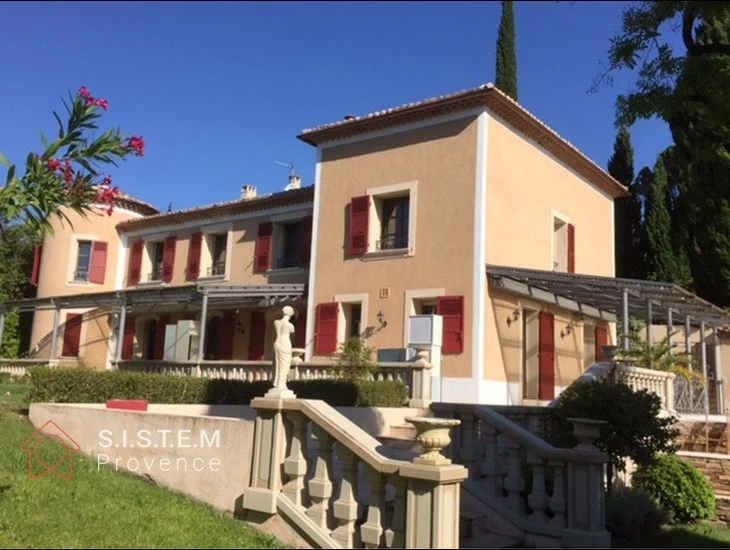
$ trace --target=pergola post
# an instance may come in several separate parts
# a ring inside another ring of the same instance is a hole
[[[56,359],[57,338],[59,321],[60,315],[60,309],[56,304],[54,308],[54,313],[52,325],[52,329],[51,346],[49,356],[49,361],[52,361]]]
[[[115,355],[115,362],[117,363],[121,360],[122,356],[123,347],[124,339],[124,334],[126,322],[126,303],[127,302],[123,301],[120,307],[119,323],[117,333],[117,345]]]
[[[685,353],[691,357],[691,343],[690,339],[691,323],[690,317],[688,314],[685,318],[684,334],[685,340]],[[691,378],[688,382],[689,390],[690,403],[694,405],[694,388]],[[690,371],[694,370],[691,361],[689,364]]]
[[[704,402],[705,414],[709,415],[709,385],[707,379],[707,355],[705,335],[705,322],[701,320],[700,327],[700,341],[701,359],[702,371],[705,387]]]
[[[623,288],[622,293],[622,328],[623,332],[622,343],[622,347],[624,352],[628,352],[629,348],[629,308],[628,289]]]
[[[714,360],[715,368],[715,378],[718,414],[724,414],[724,382],[721,363],[721,345],[718,333],[717,327],[713,327]]]
[[[673,311],[671,307],[667,309],[667,334],[669,346],[669,352],[670,356],[673,352],[672,345],[673,344],[672,339],[672,333],[674,329],[673,324]]]
[[[197,361],[197,376],[201,375],[201,363],[204,358],[207,319],[208,311],[208,295],[207,291],[203,291],[202,302],[200,316],[200,324],[198,348]]]
[[[650,298],[646,303],[646,331],[647,343],[650,349],[653,345],[653,332],[652,321],[653,317],[652,302]],[[653,368],[653,359],[650,363],[650,367]]]

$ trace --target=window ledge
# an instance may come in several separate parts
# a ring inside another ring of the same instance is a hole
[[[155,280],[151,281],[145,281],[137,283],[135,286],[144,288],[145,287],[152,287],[163,286],[163,281],[161,280]]]
[[[91,285],[94,284],[88,281],[82,281],[74,280],[72,281],[68,281],[65,286],[73,286],[86,287]]]
[[[411,248],[402,248],[400,249],[391,249],[374,251],[368,252],[361,257],[363,261],[372,260],[392,258],[406,257],[410,257],[414,255],[414,254]]]
[[[204,283],[209,282],[224,281],[228,279],[227,275],[223,274],[224,275],[221,275],[200,276],[195,280],[199,283]]]
[[[264,273],[265,275],[270,276],[285,275],[290,274],[301,274],[305,272],[305,268],[299,267],[292,267],[288,268],[278,268],[270,269]]]

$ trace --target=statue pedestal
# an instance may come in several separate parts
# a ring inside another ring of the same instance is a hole
[[[292,399],[297,398],[293,391],[285,387],[281,388],[273,387],[266,393],[264,397],[268,399]]]

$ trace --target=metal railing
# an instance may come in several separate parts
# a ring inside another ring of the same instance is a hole
[[[276,260],[276,269],[293,268],[299,266],[298,258],[295,256],[289,256],[287,257],[281,257]]]
[[[162,279],[162,266],[154,266],[148,276],[148,281],[158,281]]]
[[[381,235],[381,240],[377,241],[376,244],[377,250],[392,250],[408,248],[408,234],[392,233],[394,234],[385,234]]]
[[[87,282],[89,277],[89,270],[87,269],[85,270],[76,270],[74,273],[74,281],[77,282]]]
[[[220,262],[214,262],[211,266],[207,268],[207,275],[210,276],[225,275],[226,265],[225,260]]]

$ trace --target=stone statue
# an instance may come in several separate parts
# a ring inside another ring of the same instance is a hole
[[[290,320],[294,315],[294,309],[290,306],[284,306],[282,311],[283,315],[280,319],[275,320],[274,323],[276,338],[274,344],[274,352],[273,356],[274,366],[274,389],[280,392],[289,392],[286,384],[292,361],[292,345],[291,336],[294,332],[294,327]]]

